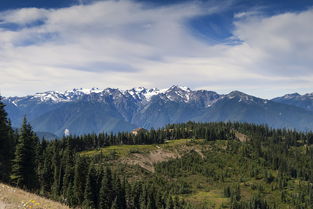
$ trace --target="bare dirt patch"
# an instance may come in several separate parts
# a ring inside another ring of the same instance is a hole
[[[143,168],[151,172],[154,172],[154,164],[157,163],[169,160],[175,158],[180,157],[180,155],[178,153],[172,152],[166,150],[160,149],[156,150],[155,150],[148,153],[136,153],[132,154],[126,158],[122,160],[122,163],[125,163],[131,165],[138,165]]]
[[[246,135],[239,132],[235,132],[235,136],[238,140],[242,142],[246,142],[250,140],[250,138]]]
[[[192,150],[196,151],[202,158],[204,157],[203,153],[201,151],[200,147],[194,146],[186,146],[186,144],[182,144],[175,147],[167,147],[163,148],[159,147],[157,148],[159,149],[144,153],[133,153],[122,159],[121,162],[126,164],[133,165],[138,165],[143,168],[151,172],[155,172],[154,164],[162,162],[167,161],[171,159],[179,158]]]

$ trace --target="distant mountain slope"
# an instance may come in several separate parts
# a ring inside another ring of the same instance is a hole
[[[79,102],[72,103],[67,103],[58,108],[48,112],[31,121],[32,125],[38,130],[52,132],[59,136],[63,134],[65,129],[70,130],[70,133],[79,135],[81,134],[88,133],[111,132],[128,131],[136,127],[135,126],[125,121],[121,114],[113,107],[106,104],[99,103]]]
[[[275,98],[271,100],[277,102],[294,106],[300,107],[309,111],[312,111],[313,113],[313,93],[301,95],[297,93],[293,93],[295,94],[288,94],[284,96]]]
[[[204,113],[200,121],[236,121],[253,123],[258,124],[267,124],[274,128],[285,128],[303,130],[312,130],[313,124],[313,115],[312,113],[301,108],[296,107],[258,98],[244,94],[240,92],[232,92],[217,102],[216,102],[214,106]]]
[[[59,136],[63,135],[65,129],[69,130],[71,134],[78,134],[107,132],[128,131],[136,127],[151,128],[158,128],[169,123],[177,123],[189,121],[235,121],[250,122],[260,124],[267,124],[276,128],[288,128],[302,130],[313,130],[313,113],[307,104],[306,109],[303,106],[287,102],[283,99],[266,100],[248,95],[241,92],[235,91],[225,95],[220,95],[215,92],[204,90],[192,90],[186,87],[174,86],[167,89],[148,89],[141,87],[128,90],[122,90],[109,88],[102,90],[94,88],[92,89],[76,89],[62,93],[51,91],[23,97],[9,97],[4,99],[7,111],[14,127],[19,127],[25,114],[37,132],[50,132]]]

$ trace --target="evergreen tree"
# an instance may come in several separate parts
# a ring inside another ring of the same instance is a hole
[[[99,194],[99,208],[102,209],[110,209],[110,203],[112,202],[111,195],[112,197],[111,192],[112,192],[110,186],[110,182],[108,182],[108,178],[107,175],[104,175],[102,179],[101,186]]]
[[[60,153],[60,147],[59,149],[58,143],[54,143],[53,146],[53,155],[52,159],[53,175],[53,182],[51,190],[52,196],[54,199],[58,199],[60,193],[61,181],[61,166],[60,159],[61,157],[59,151]]]
[[[86,180],[86,184],[84,194],[83,208],[88,209],[92,209],[96,208],[97,204],[96,199],[97,192],[96,194],[95,187],[98,185],[95,185],[96,173],[95,169],[94,169],[93,165],[90,165]]]
[[[69,206],[73,206],[75,205],[75,201],[74,190],[73,184],[74,183],[70,182],[67,188],[66,197],[66,201]]]
[[[6,182],[8,182],[11,168],[12,155],[14,151],[14,145],[13,140],[12,131],[9,120],[8,121],[7,114],[4,108],[6,106],[2,103],[1,99],[1,95],[0,97],[0,180]]]
[[[140,208],[141,197],[142,187],[141,182],[136,182],[133,187],[132,193],[132,197],[131,204],[132,204],[134,208]]]
[[[51,165],[52,157],[52,153],[51,146],[48,146],[43,153],[42,157],[41,168],[38,173],[39,174],[40,192],[42,194],[50,193],[53,179],[53,168]]]
[[[65,169],[62,182],[63,182],[63,186],[62,191],[63,189],[63,194],[65,197],[68,190],[67,188],[72,181],[73,183],[74,172],[73,167],[74,169],[73,163],[74,165],[73,158],[73,153],[68,149],[66,149],[64,155],[63,161],[65,164]]]
[[[126,208],[125,193],[124,188],[122,188],[121,182],[119,178],[118,178],[116,179],[115,180],[114,190],[115,192],[116,198],[117,208],[121,209]]]
[[[74,205],[81,205],[84,197],[84,193],[86,182],[86,175],[87,177],[86,169],[87,165],[86,160],[78,156],[76,158],[74,170]]]
[[[36,173],[36,148],[38,141],[38,139],[34,133],[33,134],[32,128],[24,117],[23,123],[16,147],[15,156],[12,167],[11,179],[12,183],[17,186],[30,190],[36,189],[38,180]]]

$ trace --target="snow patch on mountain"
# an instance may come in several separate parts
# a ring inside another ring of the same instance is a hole
[[[150,101],[153,96],[157,96],[156,95],[165,93],[168,89],[161,89],[161,90],[156,88],[152,88],[152,89],[147,90],[144,94],[145,99],[148,101]]]
[[[295,98],[301,96],[301,95],[297,93],[292,93],[294,94],[287,94],[282,97],[285,99],[290,99]]]
[[[103,90],[96,88],[90,88],[92,89],[84,88],[78,88],[80,89],[73,88],[75,89],[68,91],[63,92],[64,96],[69,97],[76,95],[76,96],[79,95],[89,95],[93,93],[97,94],[102,92]]]
[[[244,93],[239,91],[233,91],[228,94],[221,97],[223,98],[234,99],[238,100],[239,101],[237,102],[250,104],[255,103],[255,104],[258,103],[263,102],[263,104],[266,104],[263,99],[258,98]]]
[[[150,101],[153,96],[160,94],[163,90],[160,90],[156,88],[147,89],[143,87],[138,87],[128,90],[124,91],[127,92],[135,99],[137,99],[141,101],[144,100]]]
[[[46,92],[40,93],[36,93],[36,94],[30,97],[30,99],[39,100],[41,102],[51,102],[55,103],[62,102],[66,102],[70,101],[68,97],[67,97],[63,94],[56,91],[48,91]]]

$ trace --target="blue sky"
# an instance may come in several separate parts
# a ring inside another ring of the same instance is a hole
[[[313,2],[308,0],[293,1],[247,0],[172,1],[164,0],[153,1],[143,0],[108,1],[96,0],[1,0],[0,7],[0,89],[2,95],[7,96],[21,95],[50,90],[63,90],[81,87],[85,88],[96,87],[102,88],[111,87],[126,89],[139,86],[164,88],[175,84],[188,86],[194,89],[207,89],[223,93],[238,90],[257,96],[269,98],[292,92],[306,93],[313,92],[313,29],[312,25],[313,15]]]

